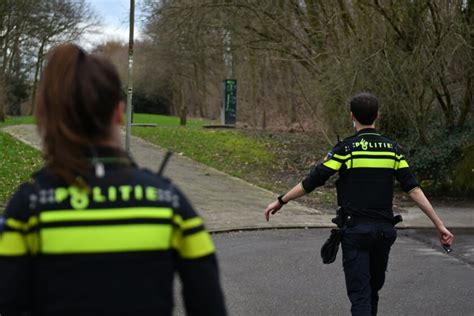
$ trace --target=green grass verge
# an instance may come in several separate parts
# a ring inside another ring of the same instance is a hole
[[[0,122],[0,128],[7,126],[13,125],[28,124],[35,124],[35,120],[33,116],[8,116],[4,122]]]
[[[154,123],[160,126],[180,126],[178,117],[161,115],[149,114],[134,113],[133,118],[133,123]],[[0,128],[5,126],[25,124],[35,124],[35,118],[32,116],[8,116],[4,122],[0,122]],[[191,128],[199,128],[203,125],[207,123],[207,121],[200,119],[188,119],[186,127]]]
[[[148,114],[134,113],[133,118],[133,123],[154,123],[158,126],[180,126],[179,122],[180,122],[179,118],[174,116],[157,115],[153,114]],[[199,119],[189,119],[188,117],[186,127],[191,128],[201,128],[207,121]]]
[[[0,132],[0,203],[0,210],[9,197],[21,183],[29,179],[30,175],[42,165],[42,160],[39,151],[28,146],[15,139],[6,133]]]
[[[277,163],[277,159],[266,147],[265,143],[246,136],[234,130],[222,130],[202,129],[203,125],[210,122],[204,120],[194,119],[187,119],[187,126],[179,126],[179,117],[147,114],[134,114],[133,123],[157,123],[157,128],[141,127],[133,127],[133,134],[162,147],[167,148],[217,169],[238,177],[246,179],[255,183],[253,176],[259,173],[264,173],[273,168]],[[269,187],[264,183],[257,183],[264,186]]]
[[[267,173],[278,165],[278,161],[274,154],[267,149],[267,144],[246,136],[237,131],[221,130],[213,130],[191,127],[182,127],[160,126],[155,128],[133,127],[133,134],[159,146],[170,149],[177,153],[181,153],[186,156],[217,169],[238,177],[242,178],[261,186],[268,187],[268,184],[260,182],[261,175]]]

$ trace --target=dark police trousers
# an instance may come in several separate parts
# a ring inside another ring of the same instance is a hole
[[[387,222],[380,222],[376,223],[361,223],[343,227],[342,232],[342,241],[343,265],[345,274],[347,293],[352,305],[351,310],[352,315],[376,315],[379,297],[378,292],[384,284],[390,249],[396,238],[396,231],[393,225]]]

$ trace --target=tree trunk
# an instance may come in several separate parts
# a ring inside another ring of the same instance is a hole
[[[5,121],[5,117],[4,106],[3,100],[0,100],[0,122],[4,122]]]
[[[201,82],[199,74],[200,72],[199,66],[197,62],[195,62],[194,64],[193,62],[194,78],[194,83],[193,85],[196,92],[196,101],[198,109],[198,113],[201,118],[205,117],[204,116],[204,112],[203,107],[204,107],[203,96],[202,86],[200,82]]]
[[[458,121],[457,126],[462,127],[465,123],[467,117],[472,107],[473,97],[473,93],[472,88],[473,88],[471,76],[468,72],[467,76],[465,88],[465,92],[464,96],[463,105],[460,116]]]
[[[43,40],[40,47],[38,52],[37,61],[35,66],[35,70],[34,79],[32,87],[32,94],[29,115],[32,115],[34,112],[35,101],[38,79],[42,62],[43,62],[43,52],[46,40]]]
[[[472,80],[474,72],[473,70],[474,64],[474,57],[472,53],[471,53],[469,58],[468,69],[466,76],[465,86],[465,90],[462,107],[459,119],[457,125],[462,127],[465,123],[468,116],[472,109],[473,97],[473,82]],[[466,19],[469,32],[468,38],[471,48],[473,47],[474,43],[474,0],[469,0],[467,4],[467,14]]]
[[[250,49],[249,54],[249,59],[250,81],[250,106],[251,108],[253,113],[252,118],[252,123],[255,128],[258,126],[258,117],[257,102],[258,104],[257,97],[257,72],[256,67],[257,67],[256,63],[257,63],[254,51]]]
[[[204,116],[202,117],[208,117],[208,115],[210,112],[209,106],[207,89],[207,85],[206,68],[204,67],[203,66],[202,71],[201,86],[202,98],[202,102],[204,107],[204,111],[203,112]]]
[[[184,84],[181,80],[179,90],[179,103],[180,101],[179,110],[180,124],[181,126],[185,126],[187,122],[187,104],[185,96],[184,88]]]
[[[4,36],[3,35],[2,58],[2,62],[1,73],[4,75],[6,73],[8,61],[8,49],[10,38],[10,32],[12,31],[11,20],[12,16],[11,15],[11,10],[10,10],[6,18],[7,18],[6,23],[7,24]]]
[[[343,21],[344,28],[347,34],[349,34],[354,31],[355,28],[352,16],[348,10],[346,5],[345,0],[338,0],[339,7],[342,14],[341,17]]]
[[[294,91],[295,87],[295,78],[293,74],[293,66],[294,65],[290,64],[286,67],[286,77],[289,82],[289,86],[286,90],[287,98],[289,105],[289,119],[291,124],[292,124],[296,123],[297,119],[297,100],[296,100]]]

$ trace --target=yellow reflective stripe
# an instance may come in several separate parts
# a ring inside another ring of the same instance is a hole
[[[134,207],[132,208],[102,209],[78,210],[45,211],[40,214],[40,221],[43,223],[63,221],[91,220],[124,219],[131,219],[140,217],[151,218],[171,218],[173,214],[172,208]]]
[[[25,230],[26,228],[26,223],[22,221],[17,220],[13,218],[7,218],[6,221],[7,226],[8,226],[17,230]]]
[[[175,215],[173,218],[173,222],[180,228],[183,230],[191,229],[199,226],[204,224],[204,223],[201,217],[197,216],[189,219],[183,220],[181,215]]]
[[[399,161],[400,160],[405,156],[401,155],[396,155],[396,157]]]
[[[398,165],[397,168],[397,169],[408,168],[409,166],[406,160],[401,160]]]
[[[38,232],[35,232],[27,234],[24,236],[27,247],[27,248],[31,254],[36,254],[38,253],[40,249],[39,244],[39,237]]]
[[[338,170],[339,170],[342,164],[340,162],[333,160],[328,160],[324,162],[323,161],[323,165],[329,168],[337,171]]]
[[[203,225],[203,221],[202,218],[198,217],[193,217],[195,218],[188,219],[183,221],[181,228],[184,230],[190,229]]]
[[[26,255],[28,251],[27,252],[27,247],[24,239],[22,233],[16,232],[7,231],[2,233],[0,237],[0,256],[19,256]]]
[[[194,234],[178,237],[174,242],[174,246],[177,251],[182,258],[189,259],[193,259],[205,256],[213,253],[215,249],[211,237],[207,231],[201,231]]]
[[[178,214],[175,214],[172,219],[175,224],[179,227],[181,227],[181,226],[183,222],[182,216]]]
[[[24,222],[13,218],[7,218],[6,221],[7,226],[17,230],[26,231],[35,226],[38,224],[38,218],[35,216],[28,218],[28,222]]]
[[[387,168],[394,169],[396,161],[392,159],[381,159],[361,158],[354,158],[352,164],[352,168]]]
[[[333,157],[343,160],[350,158],[350,154],[344,156],[336,154],[334,154]]]
[[[397,155],[393,152],[383,151],[378,152],[372,151],[355,151],[351,153],[355,156],[360,155],[366,155],[383,156],[395,156]]]
[[[40,238],[42,253],[49,254],[88,253],[118,252],[137,251],[164,250],[170,249],[171,245],[171,238],[173,229],[171,225],[155,224],[131,224],[127,225],[99,226],[64,227],[58,228],[43,228],[40,233]]]

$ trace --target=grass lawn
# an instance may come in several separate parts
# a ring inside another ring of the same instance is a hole
[[[36,170],[40,168],[42,161],[39,151],[30,147],[15,139],[6,133],[0,132],[0,212],[10,195],[15,191],[19,184],[29,179],[30,175]]]
[[[133,116],[133,123],[155,123],[159,126],[179,126],[179,118],[174,116],[170,116],[150,114],[146,114],[134,113]],[[188,119],[186,127],[197,127],[201,128],[207,121],[199,119]]]
[[[30,124],[34,124],[35,122],[34,117],[32,116],[14,116],[12,117],[10,116],[6,118],[5,122],[0,122],[0,128],[11,125]]]
[[[141,127],[133,127],[132,134],[155,144],[186,156],[212,167],[266,188],[270,188],[269,184],[262,180],[266,174],[279,164],[278,160],[274,154],[267,149],[269,141],[263,142],[245,135],[237,130],[203,129],[202,126],[206,121],[189,119],[186,127],[179,126],[179,118],[153,115],[134,114],[134,123],[157,123],[157,128]]]
[[[1,213],[7,200],[10,196],[22,182],[26,181],[35,170],[39,169],[42,163],[40,152],[18,141],[6,133],[0,132],[0,211]],[[0,128],[11,125],[28,124],[34,124],[34,116],[15,116],[13,117],[7,117],[5,122],[0,122]]]

